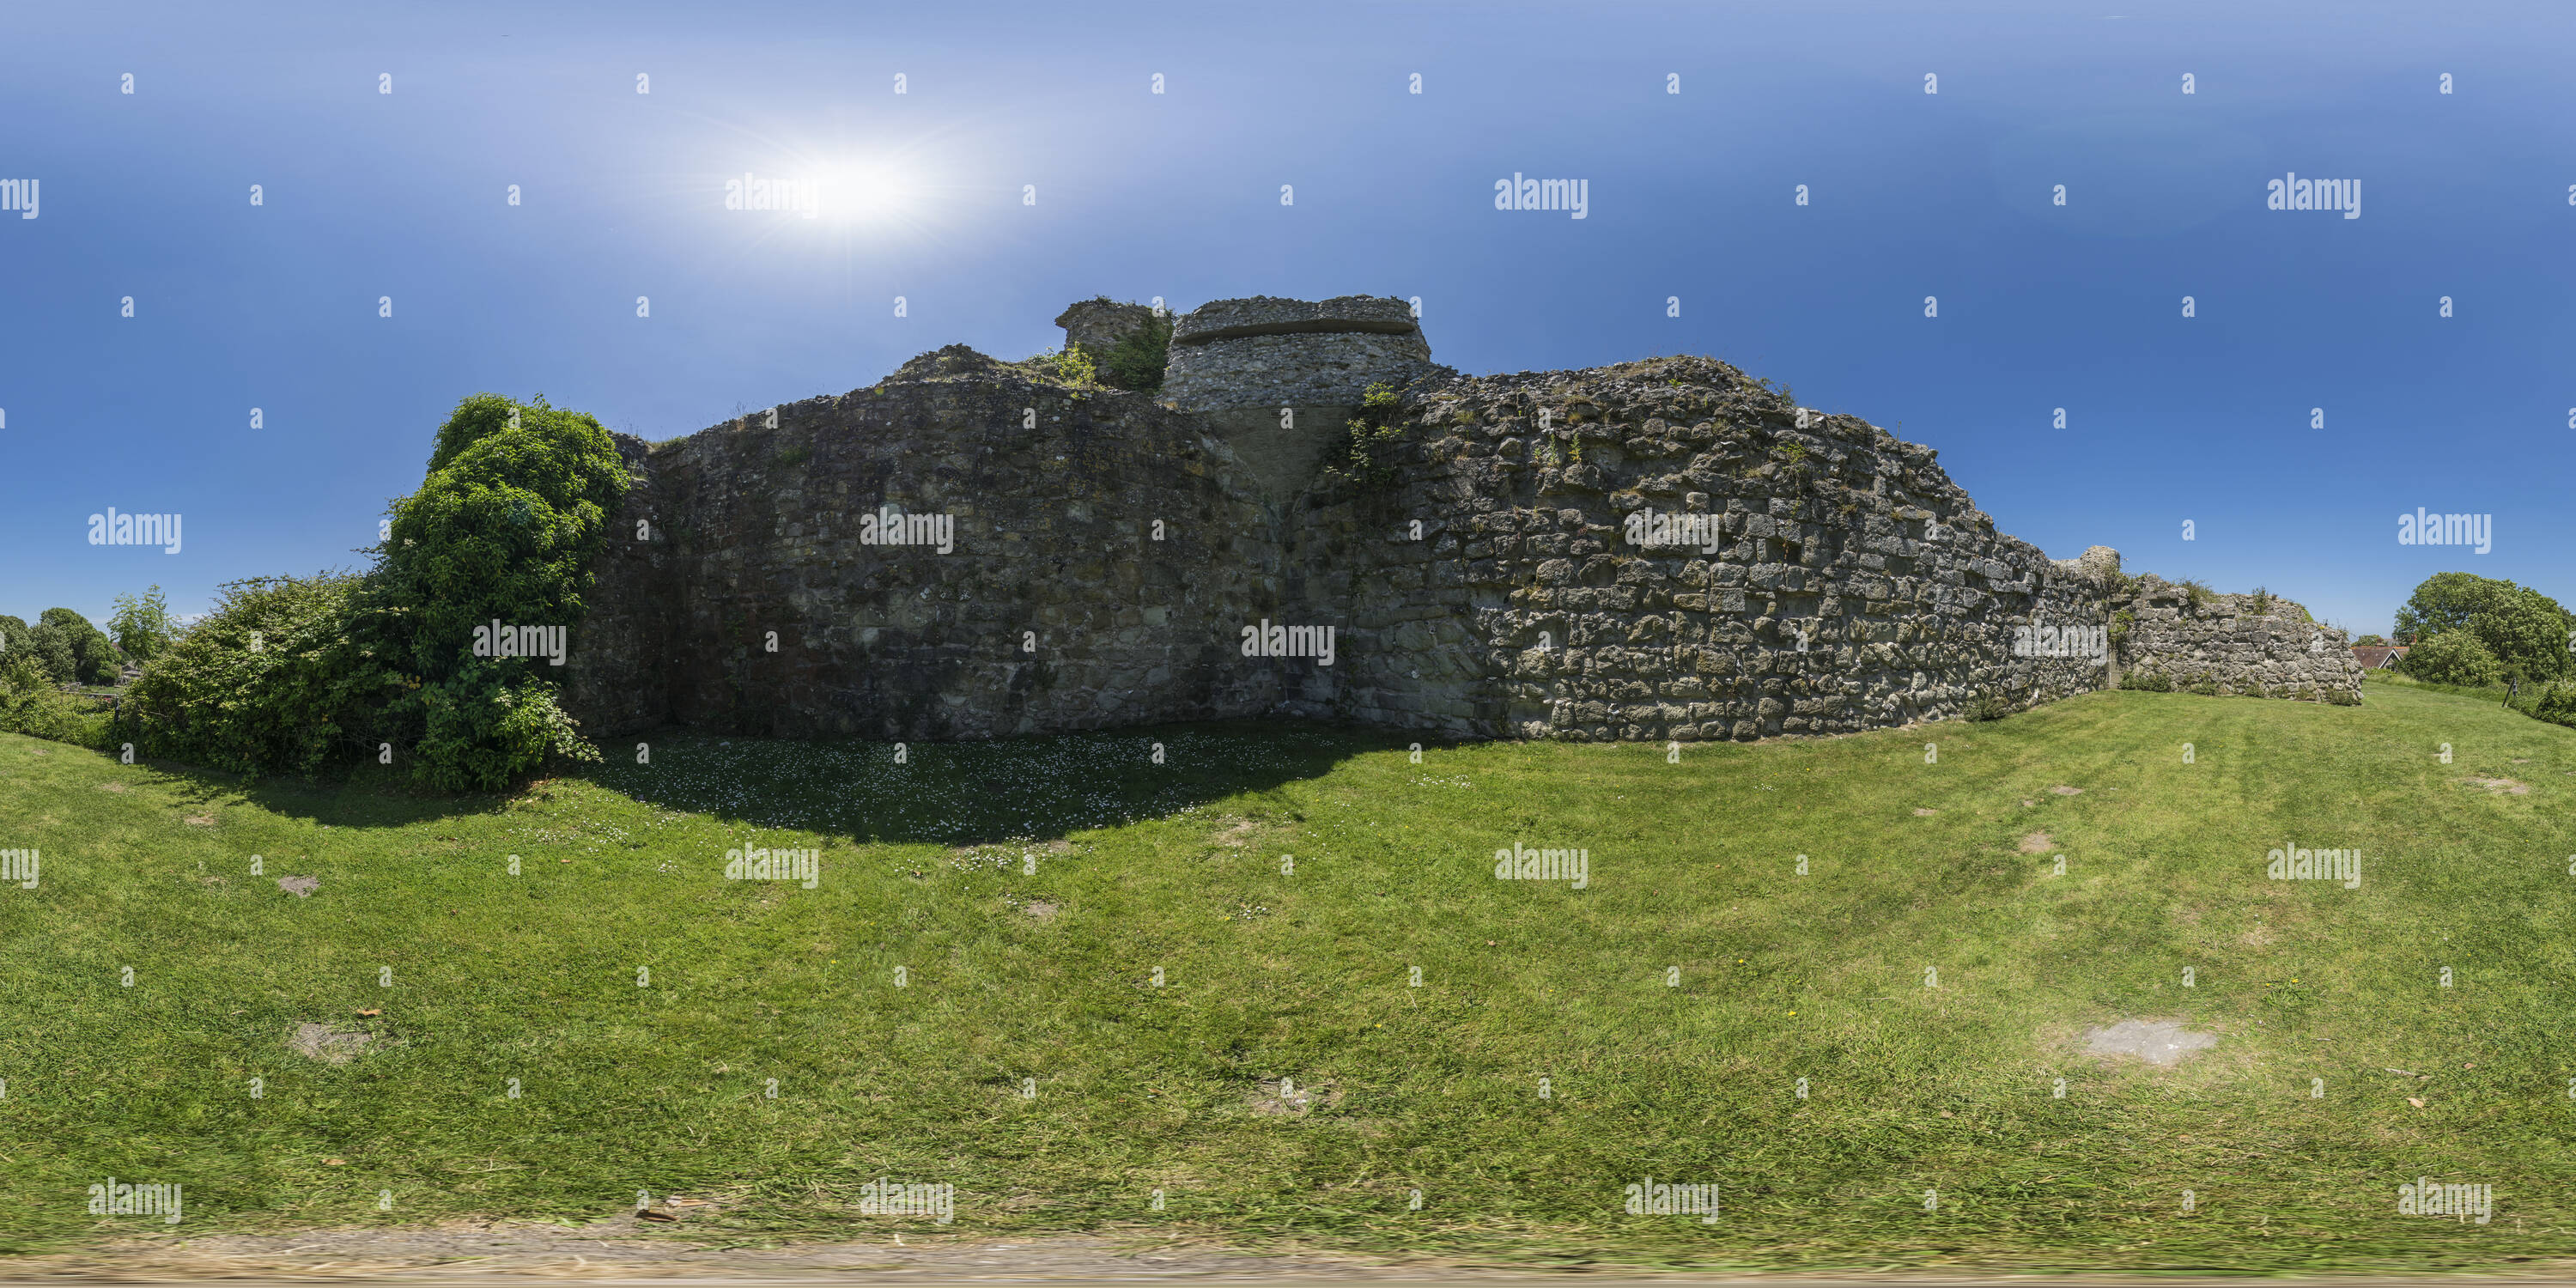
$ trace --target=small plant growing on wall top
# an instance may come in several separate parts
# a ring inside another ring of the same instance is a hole
[[[1165,312],[1149,316],[1140,327],[1121,338],[1104,352],[1093,356],[1099,382],[1113,388],[1145,393],[1160,392],[1168,366],[1169,346],[1176,315]]]
[[[1340,453],[1326,462],[1326,475],[1332,480],[1378,491],[1392,487],[1401,476],[1395,461],[1404,430],[1397,421],[1402,399],[1389,384],[1381,382],[1368,385],[1358,415],[1346,423],[1346,436]]]

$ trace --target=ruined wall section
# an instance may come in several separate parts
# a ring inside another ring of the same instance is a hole
[[[1200,353],[1198,412],[1111,390],[1074,388],[956,346],[919,357],[873,388],[776,407],[655,448],[620,438],[635,485],[611,526],[566,684],[567,706],[595,738],[668,724],[767,736],[945,740],[1271,714],[1338,719],[1454,737],[1683,741],[1847,732],[2027,708],[2116,682],[2331,701],[2359,700],[2359,676],[2339,633],[2316,629],[2298,608],[2126,578],[2106,547],[2060,562],[1996,528],[1923,448],[1850,416],[1824,416],[1713,358],[1667,358],[1591,370],[1468,377],[1431,365],[1404,302],[1350,297],[1330,302],[1218,301],[1181,319]],[[1346,446],[1341,421],[1245,438],[1291,398],[1350,398],[1373,381],[1405,382],[1384,477],[1368,482],[1321,469],[1324,448]],[[866,541],[865,519],[882,506],[950,519],[953,550]],[[1242,655],[1239,632],[1261,623],[1335,629],[1334,657]],[[1252,366],[1271,343],[1393,345],[1344,370]],[[1662,519],[1642,546],[1628,520]]]
[[[1849,731],[1964,715],[1983,700],[2018,708],[2101,687],[2104,670],[2097,658],[2014,657],[2012,627],[2038,621],[2106,626],[2108,588],[2100,578],[2002,533],[1934,463],[1934,453],[1853,418],[1808,413],[1721,362],[1684,357],[1582,371],[1417,381],[1406,393],[1403,483],[1385,492],[1320,487],[1303,498],[1289,561],[1314,615],[1343,614],[1352,637],[1328,692],[1291,694],[1301,710],[1471,736],[1698,740]],[[1633,545],[1625,521],[1645,509],[1712,522],[1716,548]]]
[[[1210,302],[1176,319],[1163,396],[1184,410],[1213,411],[1232,409],[1356,405],[1371,382],[1404,383],[1430,368],[1430,351],[1407,301],[1386,297],[1348,296],[1317,302],[1261,297]]]
[[[663,512],[660,597],[668,636],[659,684],[668,720],[693,727],[767,736],[942,740],[1230,717],[1262,711],[1276,700],[1277,667],[1247,665],[1234,648],[1243,617],[1275,599],[1277,556],[1267,525],[1234,478],[1240,471],[1197,421],[1132,393],[1064,389],[956,346],[917,359],[876,387],[777,407],[774,429],[764,411],[655,449],[647,462]],[[904,513],[951,516],[953,548],[868,543],[863,521],[889,503]],[[592,684],[584,729],[605,735],[644,715],[651,703],[613,704]],[[613,557],[602,564],[604,582],[650,565]]]
[[[590,736],[605,738],[667,724],[670,713],[664,675],[672,660],[670,627],[676,598],[670,544],[659,530],[668,506],[646,442],[632,436],[614,433],[612,438],[630,477],[626,496],[605,527],[600,554],[593,560],[591,585],[583,591],[584,613],[570,640],[560,702]]]
[[[2347,632],[2315,622],[2303,606],[2282,598],[2204,593],[2149,575],[2124,590],[2115,603],[2123,687],[2293,699],[2352,706],[2362,701],[2362,668],[2351,652]]]

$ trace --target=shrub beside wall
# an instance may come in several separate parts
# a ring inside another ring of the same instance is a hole
[[[281,772],[310,773],[354,749],[383,681],[383,669],[362,664],[352,639],[353,607],[362,579],[342,572],[306,578],[268,576],[223,585],[215,609],[148,665],[123,699],[140,752],[240,773]]]
[[[239,772],[313,772],[331,762],[387,754],[420,782],[446,790],[498,790],[538,768],[550,755],[597,758],[555,701],[557,682],[543,658],[476,656],[476,626],[576,627],[607,517],[626,487],[626,473],[606,429],[582,413],[480,393],[462,401],[439,430],[422,488],[393,504],[389,535],[366,574],[263,578],[228,585],[216,610],[148,666],[128,697],[142,751]]]
[[[415,777],[445,790],[495,790],[540,766],[548,755],[597,758],[557,703],[559,677],[544,659],[476,656],[475,629],[487,625],[577,627],[607,516],[625,492],[627,474],[607,430],[588,414],[482,393],[464,400],[440,429],[421,491],[394,504],[390,531],[368,585],[360,634],[371,661],[401,673],[380,725],[380,738],[414,750]]]

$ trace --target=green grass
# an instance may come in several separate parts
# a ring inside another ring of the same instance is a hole
[[[856,1216],[859,1185],[880,1176],[955,1185],[958,1233],[1093,1231],[1539,1263],[1831,1268],[1942,1264],[2289,1269],[2485,1267],[2564,1255],[2575,1211],[2574,732],[2454,696],[2376,684],[2362,707],[2110,691],[1986,723],[1742,747],[1491,744],[1408,752],[1382,735],[1264,724],[913,749],[678,738],[508,798],[423,799],[379,783],[255,785],[0,735],[0,848],[41,847],[39,889],[0,888],[0,971],[11,1003],[0,1043],[0,1248],[53,1248],[142,1231],[149,1219],[89,1217],[84,1188],[109,1176],[187,1186],[187,1232],[418,1222],[465,1216],[603,1217],[672,1191],[729,1200],[722,1217],[677,1228],[747,1240],[934,1232],[926,1220]],[[2172,1070],[2101,1062],[2079,1050],[2085,1028],[2125,1017],[2176,1017],[2223,1035],[2216,1048]],[[2492,1225],[2396,1215],[2396,1186],[2420,1175],[2494,1186]],[[1644,1177],[1722,1187],[1719,1221],[1624,1215],[1621,1185]],[[821,888],[721,880],[725,849],[819,847]],[[1493,851],[1516,843],[1590,850],[1591,886],[1493,879]],[[2362,886],[2265,880],[2265,851],[2285,844],[2363,851]],[[379,1035],[345,1067],[290,1053],[287,1032],[308,1020]],[[1255,1112],[1277,1077],[1320,1093],[1303,1115]],[[2530,783],[2519,797],[2461,783],[2470,775]],[[309,900],[276,888],[286,874],[320,878]]]

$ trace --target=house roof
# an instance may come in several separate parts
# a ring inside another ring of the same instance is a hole
[[[2351,646],[2351,652],[2365,669],[2382,669],[2391,665],[2395,659],[2404,657],[2411,646],[2401,645],[2379,645],[2375,646]]]

